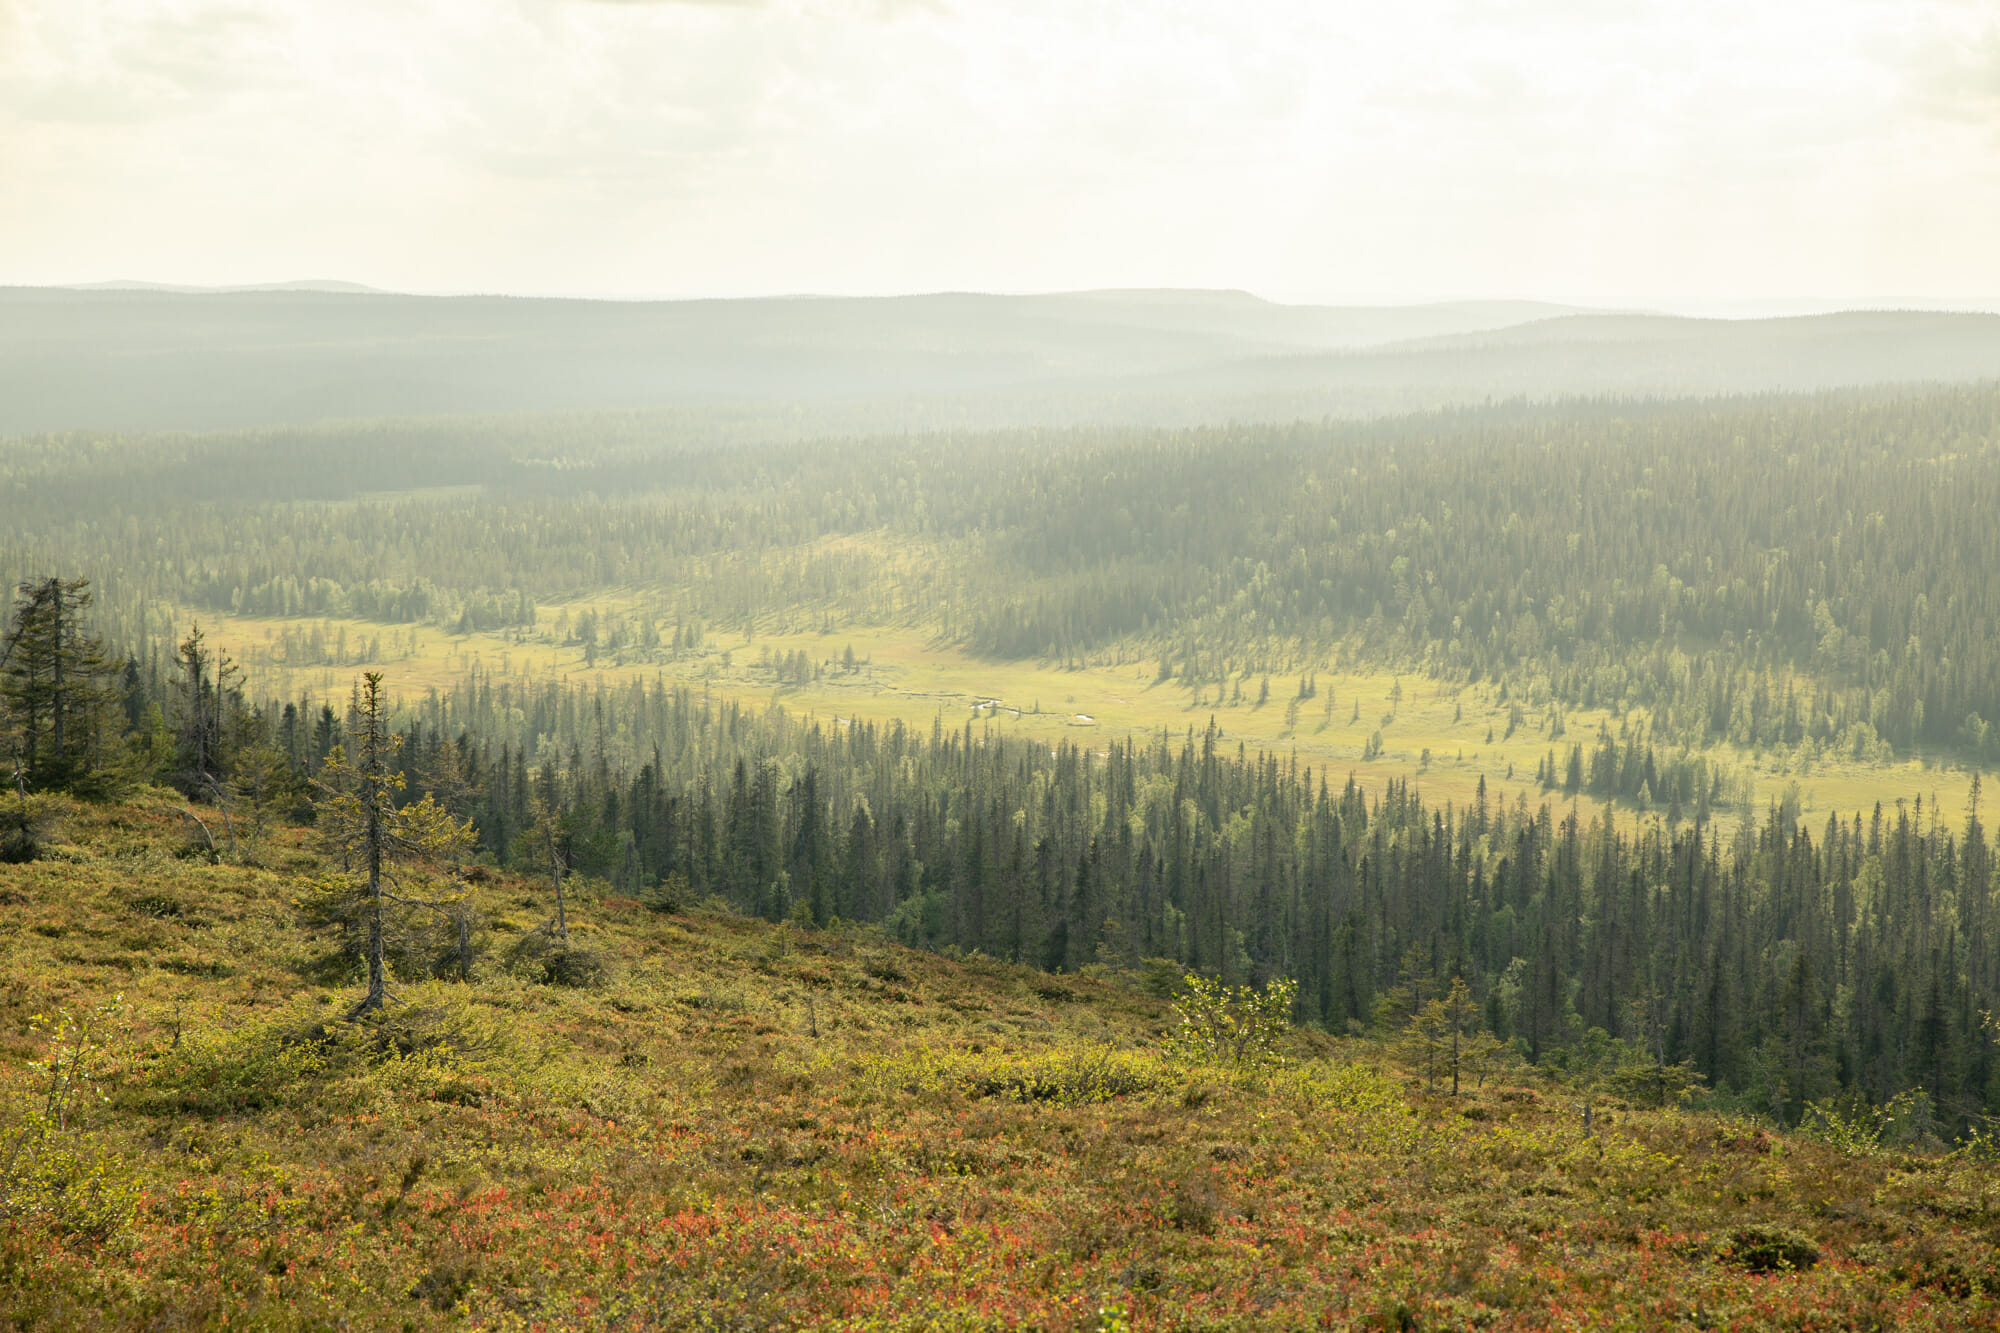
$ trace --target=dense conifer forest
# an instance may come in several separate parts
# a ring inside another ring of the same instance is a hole
[[[540,796],[556,792],[571,866],[641,900],[668,907],[713,897],[770,920],[880,922],[909,944],[982,953],[1057,971],[1165,959],[1234,983],[1297,980],[1297,1017],[1339,1031],[1395,1030],[1456,976],[1473,986],[1487,1027],[1536,1061],[1689,1069],[1713,1087],[1795,1123],[1810,1103],[1843,1094],[1877,1104],[1921,1087],[1943,1126],[1970,1128],[2000,1099],[1990,1017],[2000,976],[1990,844],[1979,813],[1903,802],[1809,828],[1784,804],[1729,822],[1707,817],[1708,790],[1691,792],[1688,815],[1625,830],[1557,803],[1440,810],[1405,785],[1370,794],[1341,778],[1218,743],[1213,727],[1105,750],[1015,742],[978,731],[805,724],[782,713],[715,709],[687,691],[510,693],[509,686],[476,680],[416,711],[400,753],[413,790],[448,790],[497,860],[523,851]],[[287,709],[273,737],[300,771],[337,730],[330,714],[311,727]]]
[[[120,643],[170,645],[177,610],[292,618],[333,616],[462,630],[533,626],[538,606],[609,588],[633,591],[641,611],[600,634],[634,657],[672,651],[691,625],[910,623],[997,657],[1060,660],[1142,653],[1186,683],[1308,667],[1334,656],[1394,663],[1464,681],[1497,680],[1575,705],[1645,706],[1675,743],[1817,748],[1857,759],[1935,749],[1993,761],[2000,745],[2000,608],[1989,572],[2000,567],[2000,391],[1966,388],[1705,403],[1518,405],[1365,423],[876,437],[800,442],[763,417],[682,415],[408,422],[226,436],[36,437],[0,450],[0,491],[9,523],[0,564],[11,576],[93,570],[104,631]]]

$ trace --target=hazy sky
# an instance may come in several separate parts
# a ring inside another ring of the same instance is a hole
[[[335,277],[400,289],[659,295],[1227,285],[1286,300],[1408,300],[1477,295],[1656,304],[1775,297],[1944,299],[2000,296],[2000,5],[1993,0],[1145,0],[711,0],[0,0],[0,284],[134,278],[203,284]]]

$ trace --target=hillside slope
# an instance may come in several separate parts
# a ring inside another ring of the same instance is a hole
[[[1395,1071],[1382,1046],[1298,1032],[1288,1070],[1172,1063],[1158,1049],[1174,1011],[1139,981],[1111,971],[1057,978],[984,960],[911,953],[857,928],[815,932],[580,892],[570,905],[579,963],[555,983],[532,942],[551,908],[544,884],[480,871],[469,890],[473,982],[411,981],[382,1027],[356,1030],[337,1019],[356,991],[338,904],[341,877],[290,829],[258,834],[253,865],[193,855],[186,819],[161,792],[128,806],[67,808],[43,860],[0,867],[0,1109],[0,1325],[11,1328],[961,1328],[1606,1327],[1967,1328],[2000,1326],[2000,1171],[1974,1156],[1835,1147],[1730,1119],[1629,1107],[1596,1092],[1505,1079],[1449,1097]],[[448,922],[417,912],[391,939],[402,974],[450,969],[460,947]],[[97,1011],[88,1041],[58,1024]]]

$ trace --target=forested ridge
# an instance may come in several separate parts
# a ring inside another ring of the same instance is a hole
[[[997,657],[1157,656],[1163,675],[1192,684],[1331,660],[1379,660],[1462,680],[1499,679],[1573,703],[1643,706],[1683,744],[1814,745],[1853,758],[1939,746],[1991,759],[2000,743],[2000,608],[1990,571],[2000,568],[2000,391],[1972,388],[1701,403],[1518,405],[1375,422],[1151,431],[1038,431],[801,442],[695,429],[679,418],[623,417],[420,423],[224,437],[34,439],[0,451],[8,571],[93,570],[105,628],[123,642],[171,641],[171,606],[274,617],[345,616],[463,630],[533,627],[538,606],[609,588],[634,591],[650,624],[915,623]],[[636,625],[623,639],[637,655],[660,641]]]

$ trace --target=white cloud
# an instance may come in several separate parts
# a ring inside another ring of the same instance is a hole
[[[1979,235],[1999,218],[2000,34],[1982,0],[1727,4],[1712,0],[1432,0],[1362,9],[1295,0],[1249,8],[1214,0],[1081,5],[1069,0],[267,0],[0,0],[0,281],[78,280],[121,275],[213,282],[327,275],[415,288],[714,293],[789,290],[1029,289],[1126,283],[1248,286],[1274,295],[1420,298],[1474,292],[1624,301],[1701,294],[2000,291],[2000,259]]]
[[[1904,75],[1911,105],[1921,114],[2000,131],[2000,19],[1989,19],[1978,25],[1941,26],[1897,43],[1891,53]]]

